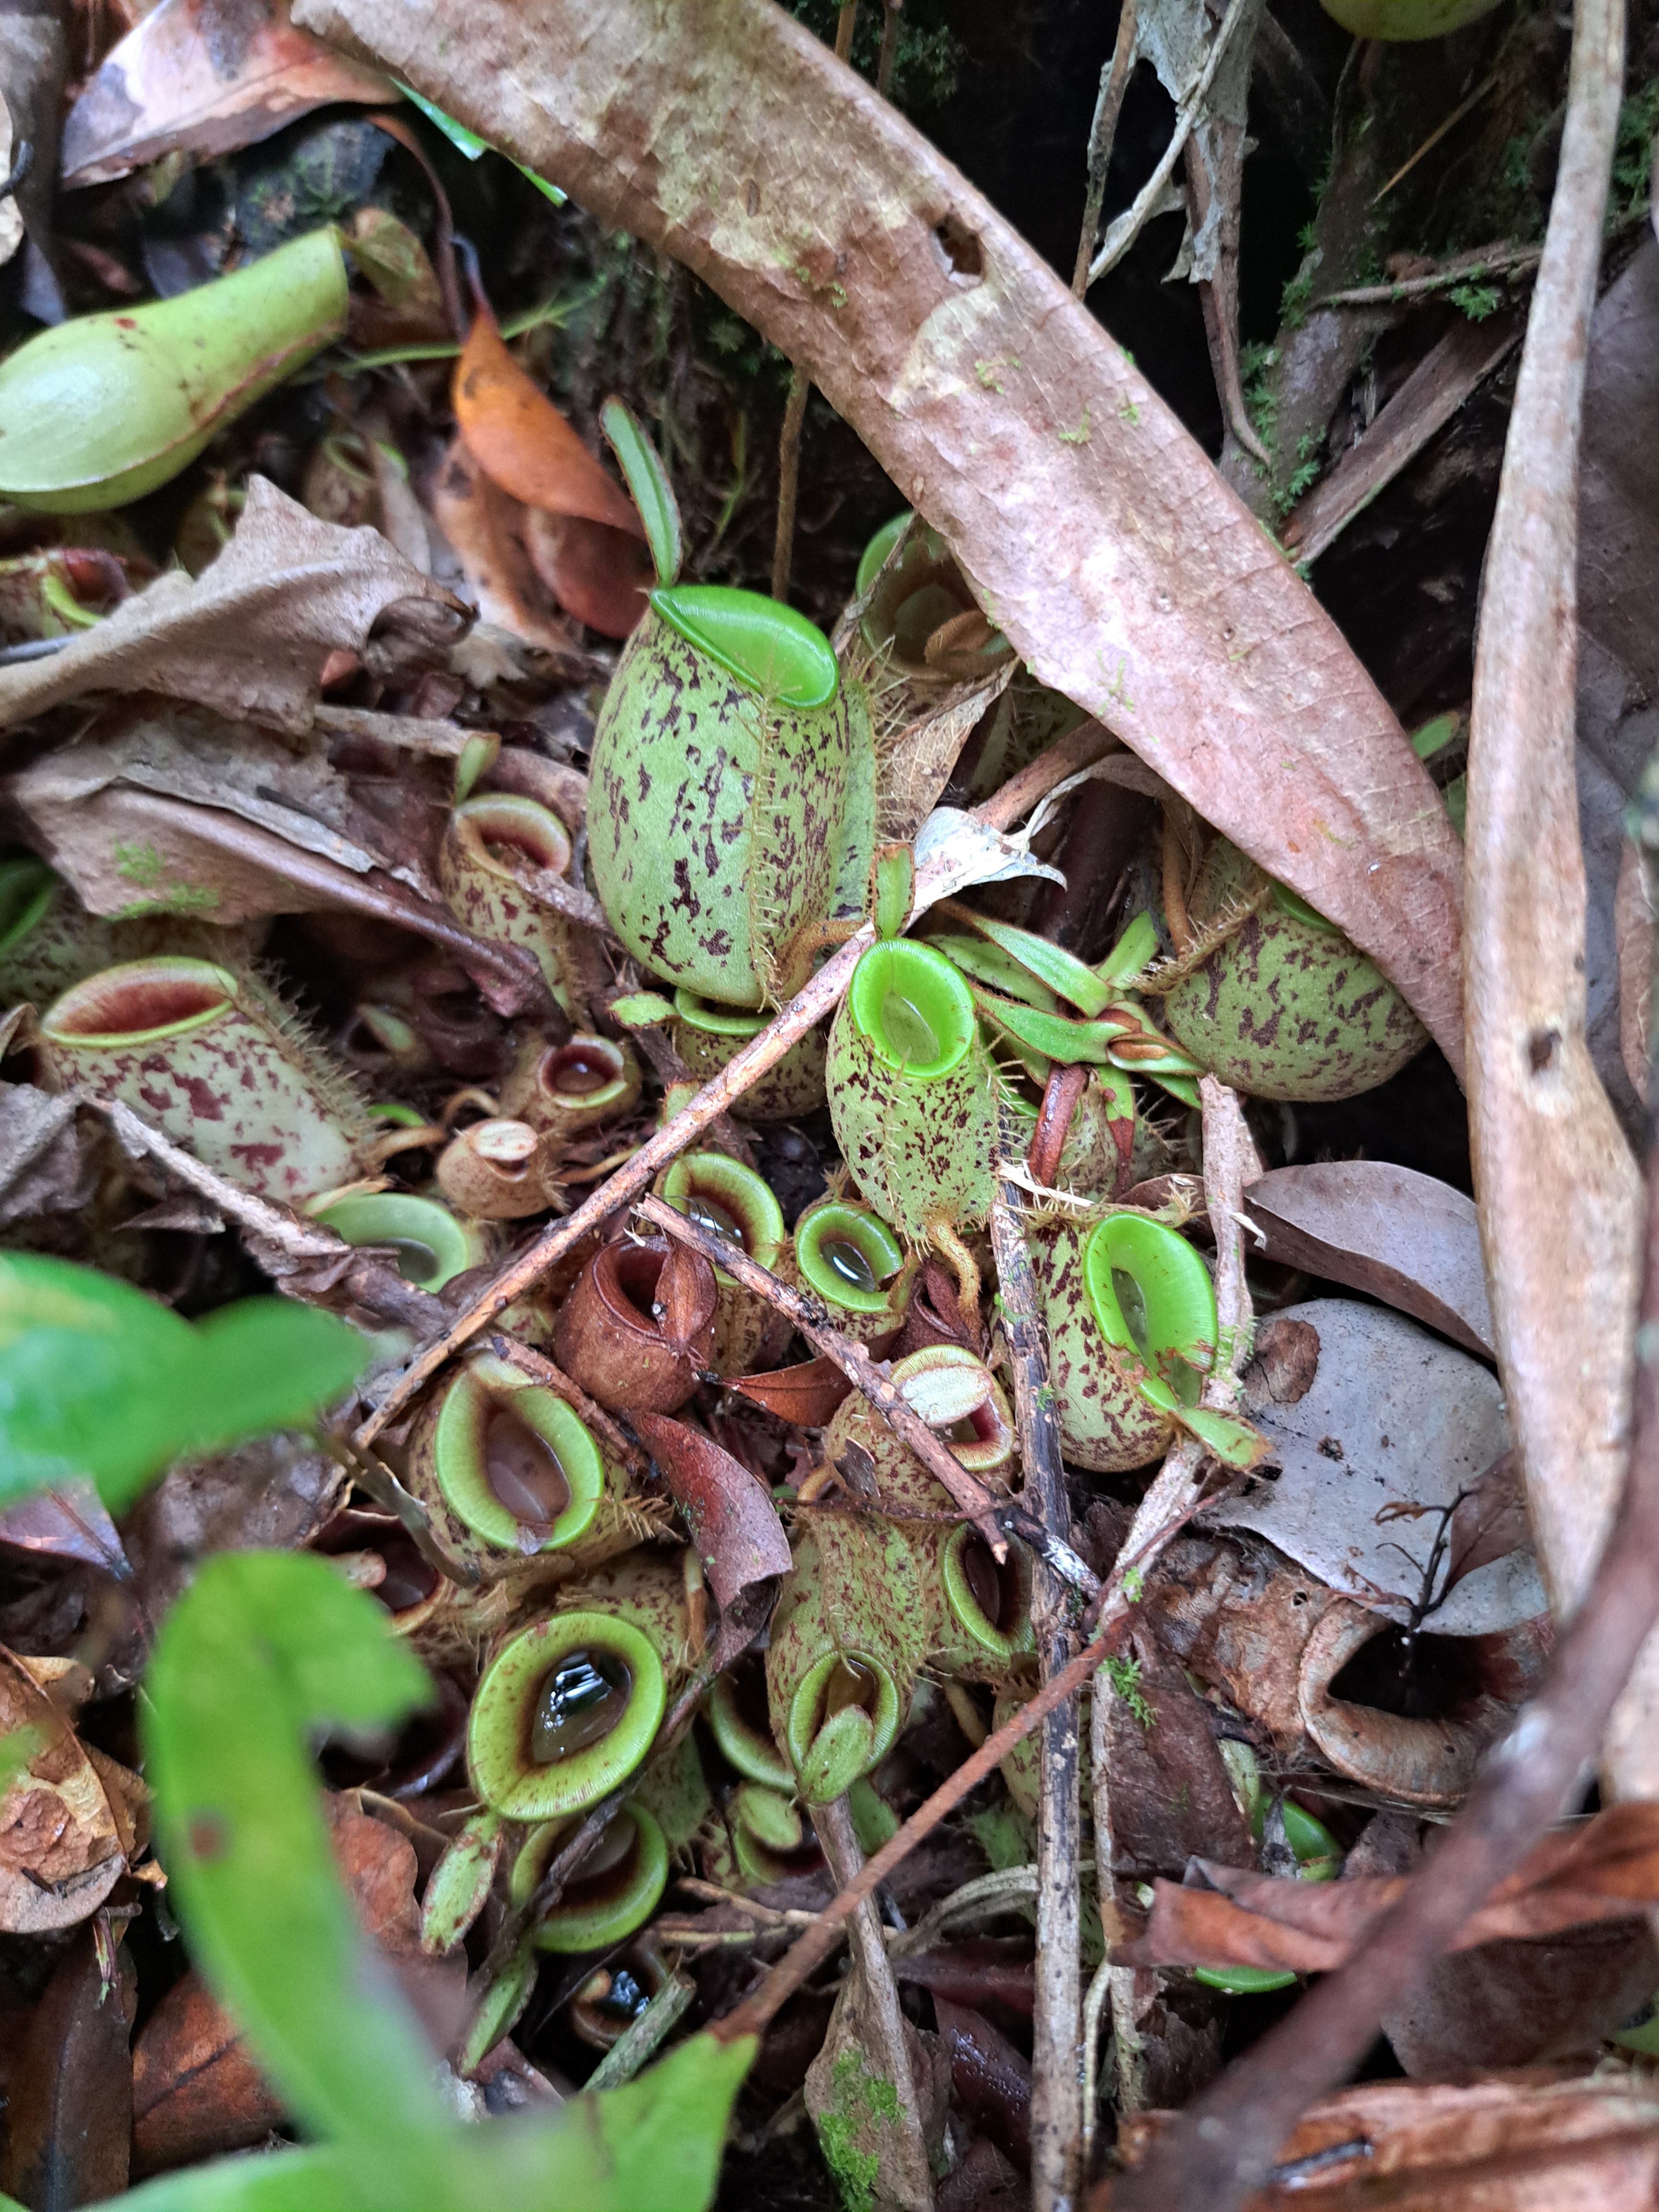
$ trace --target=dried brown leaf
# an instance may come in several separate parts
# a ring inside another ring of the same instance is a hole
[[[504,0],[480,0],[457,41],[443,0],[296,0],[296,21],[386,65],[611,222],[674,253],[808,374],[960,558],[986,611],[1041,678],[1097,715],[1230,837],[1347,932],[1398,984],[1455,1065],[1462,1062],[1459,939],[1462,854],[1427,775],[1352,649],[1143,377],[1041,259],[911,125],[803,27],[758,0],[738,0],[717,13],[654,10],[640,0],[594,11],[566,0],[527,11]],[[823,118],[822,132],[803,138],[802,116]]]
[[[1338,1592],[1401,1620],[1445,1589],[1443,1571],[1425,1588],[1440,1522],[1510,1445],[1503,1391],[1488,1368],[1399,1315],[1355,1301],[1321,1298],[1286,1310],[1269,1324],[1275,1340],[1293,1322],[1315,1332],[1317,1362],[1295,1397],[1275,1398],[1261,1367],[1247,1408],[1273,1445],[1280,1472],[1251,1477],[1240,1492],[1208,1509],[1206,1519],[1260,1534]],[[1544,1611],[1543,1595],[1528,1549],[1466,1581],[1432,1619],[1436,1632],[1468,1635],[1503,1628]]]
[[[1531,1530],[1517,1458],[1512,1450],[1499,1455],[1460,1501],[1453,1515],[1449,1534],[1448,1588],[1479,1568],[1531,1544]]]
[[[1252,1965],[1303,1972],[1331,1972],[1363,1944],[1370,1929],[1407,1888],[1410,1875],[1367,1876],[1322,1885],[1200,1862],[1206,1889],[1158,1881],[1146,1930],[1120,1954],[1125,1964]],[[1609,1808],[1565,1832],[1545,1838],[1458,1932],[1449,1948],[1461,1951],[1489,1942],[1531,1938],[1590,1923],[1632,1919],[1659,1898],[1659,1805],[1634,1802]]]
[[[1325,2098],[1305,2115],[1280,2149],[1267,2186],[1247,2198],[1246,2212],[1284,2212],[1309,2204],[1322,2212],[1354,2212],[1386,2203],[1395,2212],[1649,2212],[1659,2179],[1659,2105],[1644,2077],[1614,2074],[1570,2080],[1543,2071],[1493,2077],[1468,2084],[1370,2081]],[[1137,2165],[1176,2117],[1168,2112],[1131,2116],[1119,2141],[1127,2164]],[[1110,2212],[1111,2185],[1103,2182],[1089,2198],[1089,2212]]]
[[[124,1577],[131,1572],[119,1535],[92,1482],[80,1478],[52,1491],[41,1492],[0,1512],[0,1544],[46,1558],[78,1561]]]
[[[836,1362],[824,1355],[793,1366],[736,1379],[728,1387],[784,1420],[805,1427],[823,1427],[854,1387]]]
[[[1475,1206],[1465,1194],[1427,1175],[1382,1160],[1318,1162],[1273,1170],[1247,1188],[1245,1209],[1267,1237],[1267,1256],[1376,1297],[1490,1359],[1495,1359]]]
[[[558,514],[532,507],[526,510],[525,539],[538,576],[561,608],[605,637],[626,639],[642,617],[655,574],[648,556],[634,534],[583,516]]]
[[[316,106],[334,101],[388,102],[398,97],[389,80],[334,52],[290,23],[287,0],[164,0],[117,45],[73,105],[65,120],[60,152],[61,183],[70,188],[106,181],[174,151],[207,158],[257,143]]]
[[[711,1438],[680,1421],[644,1411],[633,1414],[634,1424],[667,1482],[700,1556],[708,1582],[723,1613],[747,1587],[789,1572],[792,1555],[775,1509],[764,1485]]]
[[[713,1319],[719,1294],[714,1270],[701,1255],[669,1239],[655,1295],[662,1339],[677,1353],[684,1353],[702,1334]]]
[[[133,2055],[133,2166],[137,2178],[258,2143],[283,2121],[284,2107],[270,2089],[231,2018],[192,1969],[167,1990],[141,2032]]]
[[[73,1939],[57,1967],[31,2022],[20,2071],[9,2088],[4,2186],[29,2206],[64,2208],[99,2202],[125,2191],[129,2177],[133,2102],[129,2033],[136,2004],[136,1987],[122,1952],[117,1952],[117,1975],[106,1989],[94,1933],[89,1928]]]
[[[91,1146],[76,1126],[76,1109],[70,1099],[51,1096],[32,1085],[0,1084],[0,1224],[50,1213],[77,1212],[88,1204],[97,1184],[97,1162]]]
[[[171,570],[49,658],[0,669],[0,729],[90,693],[149,691],[211,708],[231,720],[252,718],[296,733],[308,726],[325,665],[332,653],[367,648],[377,622],[398,603],[425,602],[440,616],[456,605],[446,591],[409,563],[373,529],[346,531],[319,520],[262,477],[252,476],[234,535],[218,557],[195,579]]]
[[[127,1864],[116,1820],[100,1775],[59,1709],[40,1688],[31,1669],[12,1653],[0,1649],[0,1736],[27,1727],[39,1731],[41,1745],[0,1799],[0,1928],[9,1933],[37,1935],[76,1924],[104,1902]]]
[[[575,636],[560,616],[531,556],[528,537],[531,510],[495,485],[473,459],[463,440],[456,437],[434,478],[431,496],[435,520],[459,558],[485,623],[497,625],[529,643],[567,658],[575,651]]]

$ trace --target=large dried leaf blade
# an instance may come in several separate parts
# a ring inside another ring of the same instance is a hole
[[[1376,1297],[1491,1360],[1495,1356],[1474,1203],[1465,1194],[1429,1176],[1382,1160],[1318,1162],[1273,1170],[1246,1190],[1246,1211],[1265,1234],[1267,1256]]]
[[[1501,1388],[1489,1369],[1395,1313],[1347,1300],[1317,1299],[1286,1310],[1263,1327],[1256,1364],[1246,1376],[1247,1409],[1271,1441],[1282,1467],[1277,1479],[1253,1476],[1241,1493],[1208,1510],[1212,1522],[1255,1530],[1337,1591],[1400,1621],[1439,1590],[1425,1591],[1425,1577],[1441,1521],[1510,1443]],[[1484,1634],[1534,1617],[1546,1608],[1530,1549],[1512,1553],[1467,1577],[1431,1618],[1437,1633]]]
[[[287,0],[162,0],[117,45],[76,100],[65,121],[60,153],[61,182],[69,188],[105,182],[174,151],[207,158],[255,143],[316,106],[334,101],[388,102],[398,97],[392,83],[377,72],[348,60],[291,25]]]

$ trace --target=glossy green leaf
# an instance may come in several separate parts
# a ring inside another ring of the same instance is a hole
[[[615,455],[643,523],[659,586],[670,586],[677,583],[684,556],[683,524],[676,496],[660,458],[634,414],[622,399],[614,396],[607,399],[601,411],[601,426]]]
[[[947,957],[967,977],[1048,1014],[1058,1014],[1060,1004],[1055,994],[1007,954],[987,940],[963,933],[941,933],[922,940]]]
[[[1117,943],[1094,971],[1103,981],[1118,991],[1130,987],[1158,955],[1159,948],[1156,927],[1151,914],[1144,911],[1127,925]]]
[[[1060,996],[1090,1018],[1099,1015],[1115,994],[1114,987],[1060,946],[1035,933],[960,907],[951,910]]]
[[[1051,1060],[1066,1065],[1109,1065],[1113,1039],[1125,1032],[1121,1025],[1098,1021],[1075,1021],[1062,1016],[1045,1013],[1010,999],[998,997],[976,985],[971,987],[975,1006],[981,1016],[992,1028],[1004,1031]]]
[[[1202,1407],[1182,1407],[1176,1415],[1183,1427],[1201,1442],[1208,1451],[1222,1463],[1240,1471],[1252,1470],[1271,1455],[1272,1447],[1267,1437],[1247,1421],[1227,1413]]]
[[[1197,1110],[1201,1107],[1201,1098],[1197,1080],[1190,1077],[1153,1070],[1142,1069],[1136,1072],[1149,1073],[1152,1079],[1173,1097],[1191,1109]]]
[[[123,1281],[70,1263],[33,1255],[0,1254],[0,1505],[74,1474],[91,1476],[111,1510],[119,1511],[173,1459],[305,1423],[355,1379],[369,1356],[365,1339],[334,1317],[275,1297],[250,1300],[221,1310],[195,1328]]]
[[[401,92],[467,159],[476,161],[486,152],[499,151],[490,143],[454,118],[403,81],[394,80]],[[555,205],[563,205],[568,197],[562,190],[514,160],[512,164]]]
[[[1419,758],[1426,762],[1433,757],[1455,740],[1462,726],[1462,718],[1455,710],[1435,717],[1411,734],[1411,744]]]

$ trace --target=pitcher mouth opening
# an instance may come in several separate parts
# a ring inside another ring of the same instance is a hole
[[[234,1003],[236,988],[234,977],[208,962],[176,958],[132,962],[108,969],[72,988],[50,1009],[41,1026],[46,1036],[87,1044],[117,1044],[179,1033],[207,1023]]]

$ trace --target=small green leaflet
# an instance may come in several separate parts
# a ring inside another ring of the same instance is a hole
[[[467,159],[477,161],[484,152],[497,151],[489,142],[453,118],[404,81],[393,79],[399,91],[430,120]],[[513,165],[556,205],[562,205],[568,197],[562,191],[522,164],[514,161]]]

